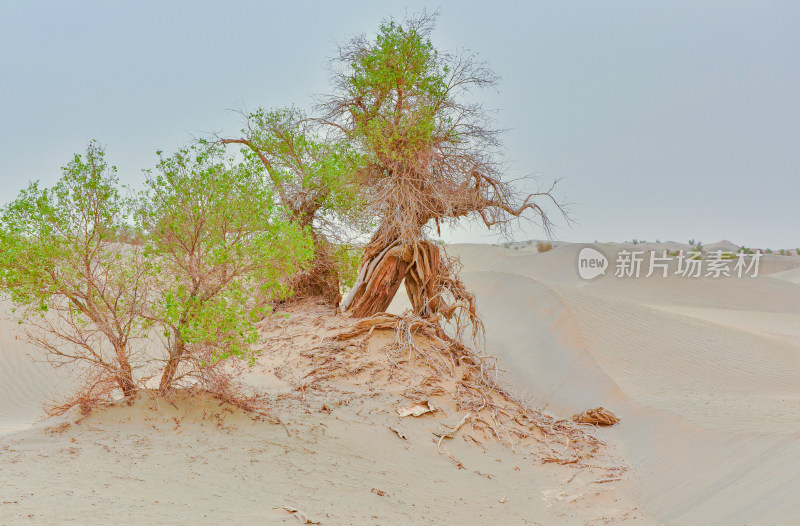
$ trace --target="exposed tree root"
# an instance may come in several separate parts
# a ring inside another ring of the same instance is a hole
[[[80,388],[70,395],[60,400],[48,400],[44,405],[45,412],[48,417],[61,415],[65,413],[75,406],[79,406],[82,412],[88,412],[94,407],[108,404],[113,401],[113,392],[118,389],[118,384],[116,380],[111,374],[99,375],[90,375],[85,378]]]
[[[402,394],[413,401],[422,401],[434,398],[446,398],[455,403],[458,411],[467,411],[456,429],[468,426],[486,437],[502,441],[512,447],[531,438],[544,447],[543,460],[564,463],[579,462],[591,456],[603,442],[570,422],[554,419],[521,403],[506,389],[497,383],[497,369],[494,357],[478,354],[449,336],[439,324],[441,314],[428,319],[413,315],[399,316],[387,313],[380,313],[373,317],[358,320],[334,337],[327,353],[321,347],[314,356],[335,354],[314,370],[314,374],[319,375],[321,367],[334,367],[338,373],[348,374],[370,368],[374,376],[388,366],[387,376],[398,382],[412,380]],[[361,356],[367,355],[363,350],[375,332],[391,336],[389,342],[383,349],[386,360],[385,364],[362,362],[362,367],[353,367],[352,360],[359,360],[359,356],[341,350],[346,349],[362,349]],[[426,373],[420,378],[420,366]]]
[[[380,394],[405,398],[396,408],[386,407],[387,413],[393,418],[415,403],[438,409],[416,418],[456,421],[462,423],[451,435],[479,448],[491,442],[499,442],[532,455],[540,461],[587,466],[604,445],[588,428],[566,420],[559,420],[529,406],[498,383],[495,358],[474,351],[453,339],[437,322],[443,318],[424,319],[418,316],[381,313],[371,318],[356,319],[346,315],[334,315],[315,299],[282,305],[280,315],[268,318],[260,325],[264,352],[257,366],[266,374],[274,374],[276,381],[286,384],[288,391],[278,396],[305,400],[309,390],[349,403],[356,396],[376,396]],[[443,427],[433,441],[437,443],[453,427]],[[445,453],[445,439],[439,449]]]

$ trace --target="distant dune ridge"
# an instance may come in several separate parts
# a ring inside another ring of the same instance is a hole
[[[800,477],[800,256],[764,255],[758,278],[614,278],[614,256],[621,250],[689,250],[687,243],[573,244],[553,241],[553,249],[538,254],[535,242],[504,247],[453,244],[447,251],[462,258],[464,283],[475,292],[486,329],[486,350],[497,357],[507,386],[560,419],[602,405],[622,419],[618,425],[595,431],[629,474],[599,485],[589,472],[564,466],[534,466],[525,454],[492,445],[486,451],[456,439],[446,445],[467,469],[459,469],[431,443],[430,420],[397,418],[393,393],[361,393],[350,402],[341,393],[307,394],[315,410],[308,415],[282,393],[297,397],[303,379],[281,375],[280,352],[245,375],[249,383],[275,391],[275,414],[286,415],[284,424],[254,423],[234,411],[219,422],[179,403],[154,414],[147,401],[83,417],[76,413],[19,432],[41,416],[41,402],[69,389],[65,373],[31,361],[12,321],[0,324],[0,434],[0,476],[8,483],[0,500],[0,524],[33,516],[50,523],[67,517],[86,522],[124,517],[137,521],[297,524],[297,519],[280,507],[296,508],[321,524],[361,523],[562,524],[797,524]],[[612,260],[606,276],[582,280],[577,271],[578,251],[585,246],[595,246]],[[739,250],[733,242],[705,244],[704,251]],[[401,312],[408,300],[399,295],[389,310]],[[272,346],[282,349],[278,333]]]

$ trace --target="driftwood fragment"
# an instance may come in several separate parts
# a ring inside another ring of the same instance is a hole
[[[394,426],[389,426],[389,429],[393,432],[400,438],[404,440],[408,441],[408,439],[404,432],[403,432],[398,428]]]
[[[437,409],[428,400],[423,402],[413,403],[402,407],[397,410],[398,414],[402,417],[411,416],[417,417],[422,415],[428,413],[435,411]]]
[[[276,509],[283,510],[296,518],[303,524],[320,524],[320,522],[312,519],[308,517],[305,513],[298,509],[290,506],[284,506]]]
[[[452,439],[455,435],[455,434],[466,422],[470,420],[470,414],[466,413],[462,418],[451,430],[443,433],[439,435],[439,439],[437,443],[437,448],[441,454],[442,441],[445,439]]]
[[[602,407],[587,410],[572,416],[572,420],[578,423],[582,423],[603,426],[611,426],[616,424],[621,420],[612,412]]]

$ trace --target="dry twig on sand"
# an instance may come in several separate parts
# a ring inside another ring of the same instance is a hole
[[[445,439],[452,439],[457,431],[464,425],[468,422],[470,418],[470,414],[465,414],[457,424],[449,431],[443,433],[439,435],[439,439],[437,445],[437,449],[441,452],[442,441]]]

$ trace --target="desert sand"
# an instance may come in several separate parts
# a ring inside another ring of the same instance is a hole
[[[613,271],[587,282],[575,271],[579,244],[557,243],[553,250],[540,254],[529,246],[506,248],[483,245],[454,245],[447,249],[462,259],[465,284],[475,292],[486,329],[486,351],[497,357],[505,386],[557,420],[599,405],[613,410],[622,422],[612,427],[587,430],[605,443],[591,459],[573,464],[542,463],[542,458],[555,444],[522,442],[512,447],[500,440],[469,440],[465,430],[446,443],[449,456],[441,453],[434,434],[458,422],[459,412],[443,401],[439,411],[415,418],[398,416],[397,409],[408,402],[390,378],[355,369],[348,377],[311,386],[309,364],[301,354],[338,328],[321,306],[288,313],[316,331],[310,337],[277,320],[264,326],[263,356],[242,378],[267,393],[270,411],[259,419],[211,401],[155,401],[146,393],[134,403],[42,420],[42,402],[69,392],[68,375],[27,357],[29,349],[12,322],[3,321],[0,349],[0,524],[117,523],[296,524],[300,522],[331,524],[799,524],[800,516],[796,503],[800,493],[800,257],[764,256],[758,278],[614,278]],[[379,338],[361,351],[366,364],[383,360]],[[637,244],[636,250],[681,249],[684,244]],[[630,244],[595,245],[610,257]],[[397,297],[391,310],[402,312],[405,298]]]
[[[800,293],[796,278],[800,259],[782,256],[764,256],[758,278],[689,279],[676,276],[626,279],[608,276],[584,282],[573,271],[579,246],[565,245],[543,254],[469,246],[459,246],[466,284],[478,293],[487,328],[487,340],[515,384],[525,387],[535,402],[562,416],[596,404],[611,408],[623,419],[619,425],[601,432],[633,466],[639,478],[640,506],[664,524],[799,524],[800,514],[795,506],[800,493]]]

